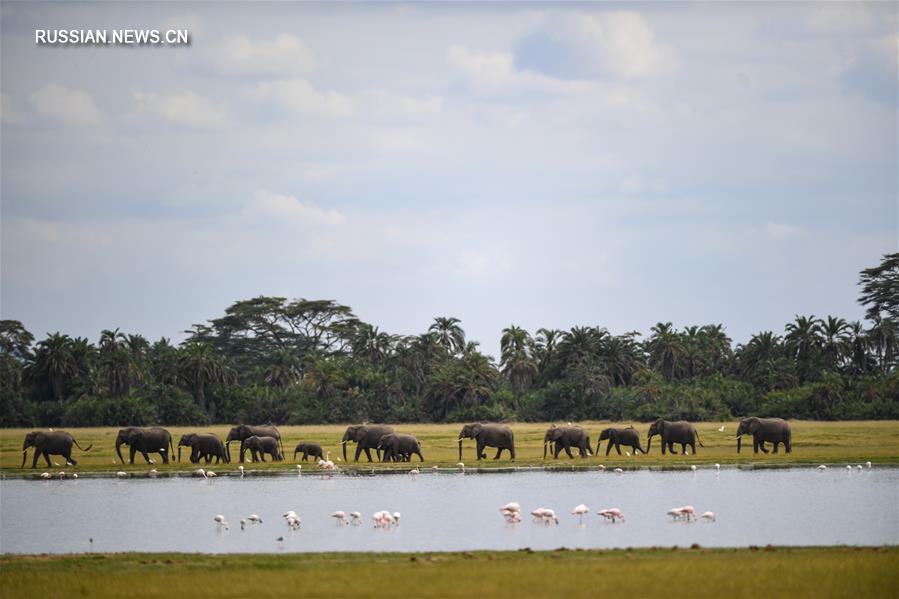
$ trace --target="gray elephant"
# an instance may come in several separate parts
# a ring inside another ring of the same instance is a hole
[[[296,460],[297,453],[301,452],[303,453],[302,460],[305,462],[308,456],[316,457],[321,460],[324,459],[324,454],[321,445],[313,443],[301,442],[296,446],[294,454],[294,460]]]
[[[476,440],[476,454],[478,460],[486,459],[485,447],[496,447],[497,451],[494,459],[499,459],[503,450],[509,450],[511,460],[515,460],[514,434],[511,428],[507,425],[495,423],[473,423],[464,425],[459,435],[459,460],[462,461],[462,441],[467,438]]]
[[[275,438],[279,443],[281,455],[283,452],[283,445],[281,442],[281,436],[276,426],[272,425],[253,426],[241,424],[231,428],[226,438],[226,450],[230,460],[230,443],[233,441],[240,441],[240,447],[239,454],[241,463],[245,454],[245,449],[244,442],[249,436],[270,437]]]
[[[742,434],[753,434],[753,449],[755,454],[760,450],[765,453],[769,452],[764,446],[765,442],[772,442],[774,446],[773,453],[778,453],[778,445],[783,443],[786,453],[791,453],[791,427],[785,420],[778,418],[766,418],[749,417],[740,420],[737,432],[737,452],[741,452]]]
[[[662,446],[662,454],[666,454],[666,448],[673,454],[677,454],[673,447],[675,443],[681,444],[682,450],[682,454],[686,455],[686,447],[690,446],[694,455],[696,454],[696,441],[702,447],[704,447],[693,424],[685,421],[667,421],[660,418],[651,424],[648,434],[647,453],[650,448],[652,436],[660,435]]]
[[[341,444],[343,447],[343,460],[347,461],[346,445],[350,442],[356,442],[356,447],[354,461],[358,461],[361,452],[364,451],[369,462],[372,462],[371,449],[376,449],[377,459],[381,458],[380,452],[377,448],[379,442],[382,436],[393,433],[394,429],[390,426],[384,425],[371,425],[363,424],[348,426],[342,439]]]
[[[125,464],[120,449],[122,444],[128,445],[130,449],[129,463],[133,465],[136,452],[140,452],[148,464],[152,462],[148,454],[157,452],[162,457],[164,465],[169,463],[169,455],[174,453],[171,434],[166,429],[159,427],[127,427],[119,430],[115,443],[115,449],[120,461]]]
[[[381,461],[411,461],[411,455],[417,455],[423,463],[424,459],[421,450],[421,445],[417,438],[411,435],[405,434],[390,433],[380,437],[377,447],[382,453]]]
[[[261,461],[265,463],[265,455],[269,454],[273,461],[283,461],[283,456],[279,450],[280,449],[279,440],[273,437],[257,436],[253,435],[243,440],[243,451],[250,451],[253,462]],[[242,452],[240,456],[240,461],[244,462],[244,456]]]
[[[544,439],[544,458],[545,460],[548,446],[553,453],[554,460],[558,458],[560,452],[564,449],[569,458],[573,458],[571,448],[576,446],[582,459],[592,454],[590,440],[587,433],[582,427],[571,424],[559,427],[552,425],[546,432]]]
[[[85,448],[81,447],[70,433],[63,431],[32,431],[26,435],[23,445],[23,456],[22,467],[24,468],[27,457],[27,450],[31,447],[35,448],[33,459],[32,468],[36,467],[39,456],[43,456],[48,467],[52,466],[49,455],[58,455],[64,457],[67,464],[77,465],[77,461],[71,456],[73,444],[83,451],[88,451],[92,448],[92,444]]]
[[[602,441],[608,439],[605,455],[608,456],[613,444],[619,456],[621,453],[620,445],[630,446],[636,455],[637,452],[648,453],[641,446],[639,434],[632,426],[627,428],[607,428],[602,430],[600,434],[596,449],[596,454],[599,453]]]
[[[191,453],[189,459],[191,463],[197,463],[203,458],[209,464],[214,456],[216,463],[222,462],[226,463],[231,462],[224,444],[216,435],[208,433],[206,434],[191,433],[182,435],[178,445],[178,461],[181,462],[181,447],[191,447]]]

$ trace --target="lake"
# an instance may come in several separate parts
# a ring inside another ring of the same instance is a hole
[[[642,547],[659,546],[836,545],[899,545],[899,468],[884,467],[861,470],[832,467],[822,473],[810,467],[772,470],[704,469],[697,472],[537,472],[481,474],[424,471],[419,476],[401,475],[356,476],[309,474],[273,477],[220,478],[208,481],[201,478],[21,480],[0,480],[0,553],[122,552],[126,551],[230,553],[234,552],[419,551]],[[694,505],[696,512],[715,511],[717,522],[675,523],[665,512],[682,504]],[[370,515],[378,509],[401,512],[401,524],[388,530],[373,528]],[[533,522],[527,513],[538,506],[555,509],[561,522],[553,527]],[[497,508],[510,501],[518,501],[525,513],[521,524],[507,524]],[[329,515],[336,510],[363,512],[361,526],[338,526]],[[596,515],[596,510],[615,506],[625,512],[626,522],[611,524]],[[292,509],[302,517],[302,529],[290,532],[280,514]],[[591,508],[583,526],[570,511],[582,502]],[[264,521],[240,530],[239,520],[254,512]],[[232,526],[224,531],[212,521],[215,514],[223,514]]]

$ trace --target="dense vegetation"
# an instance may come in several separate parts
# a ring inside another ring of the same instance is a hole
[[[598,419],[647,420],[660,416],[693,420],[719,420],[750,414],[810,419],[899,419],[899,253],[886,255],[879,266],[861,271],[861,302],[866,308],[867,323],[799,315],[779,334],[766,330],[735,346],[720,323],[677,330],[669,323],[657,323],[645,338],[635,332],[614,336],[602,327],[575,327],[568,331],[539,328],[534,334],[514,325],[503,330],[499,363],[479,351],[477,342],[467,341],[458,318],[438,317],[424,334],[396,337],[356,318],[351,309],[332,301],[259,297],[234,303],[221,317],[192,327],[186,340],[177,347],[164,338],[152,343],[140,335],[104,329],[97,344],[56,332],[35,344],[33,335],[17,320],[0,320],[0,426],[91,426],[137,424],[191,424],[244,421],[300,424],[356,421],[445,422],[474,419],[571,420]]]

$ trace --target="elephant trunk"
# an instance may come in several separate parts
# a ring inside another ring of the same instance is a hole
[[[648,437],[647,445],[645,453],[648,453],[649,449],[650,451],[652,435],[651,433]]]
[[[543,447],[543,459],[546,459],[547,451],[547,447],[550,443],[549,441],[545,441]]]
[[[741,450],[742,436],[737,436],[737,448],[739,454]]]
[[[459,460],[461,463],[462,459],[462,445],[463,439],[461,436],[458,440]]]
[[[26,440],[23,444],[23,459],[21,467],[25,468],[24,467],[27,459],[27,451],[30,446]]]
[[[180,464],[181,461],[181,450],[182,446],[183,445],[179,444],[178,449],[177,459]]]
[[[124,464],[125,463],[121,453],[120,448],[123,443],[122,439],[119,437],[116,441],[116,452],[120,461],[120,463]]]
[[[347,439],[345,434],[343,441],[342,439],[342,441],[343,459],[345,463],[347,460],[347,448],[346,450],[347,443]]]

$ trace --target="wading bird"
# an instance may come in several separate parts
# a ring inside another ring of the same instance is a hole
[[[597,512],[597,515],[604,517],[607,520],[613,523],[617,522],[619,520],[624,521],[624,516],[620,509],[616,508],[606,508]]]
[[[240,474],[240,478],[242,478],[244,477],[244,473],[245,469],[242,465],[237,467],[239,468],[238,469]]]
[[[706,521],[709,522],[714,522],[716,521],[716,517],[714,513],[715,512],[707,511],[700,516]]]
[[[361,518],[362,516],[360,512],[356,511],[350,513],[351,520],[351,524],[356,525],[362,524],[361,523]]]
[[[253,524],[260,524],[262,523],[262,519],[259,515],[254,513],[247,516],[246,520]]]
[[[572,515],[577,515],[579,518],[579,524],[583,525],[583,516],[589,512],[589,508],[584,504],[576,505],[572,511]]]
[[[126,478],[129,476],[127,472],[122,471],[118,471],[115,475],[119,478]]]
[[[465,466],[463,462],[458,462],[457,465],[461,470],[464,475],[465,472]]]
[[[218,524],[220,528],[223,527],[227,530],[229,529],[230,524],[226,521],[224,516],[220,514],[214,516],[214,521]]]
[[[337,525],[344,525],[348,524],[347,516],[346,516],[345,512],[341,511],[336,511],[330,515],[335,519]]]

